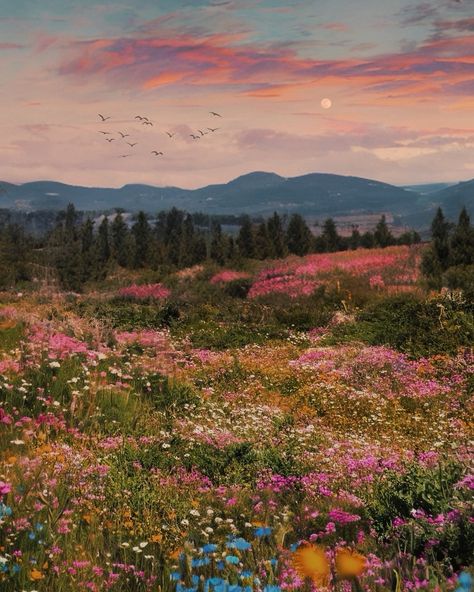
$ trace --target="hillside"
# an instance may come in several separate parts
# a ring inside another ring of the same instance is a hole
[[[145,185],[126,185],[118,189],[74,186],[50,181],[29,182],[22,185],[2,184],[4,190],[0,195],[0,207],[28,210],[51,209],[62,209],[71,201],[77,208],[85,210],[101,210],[118,207],[133,211],[143,210],[153,212],[174,206],[190,211],[201,211],[209,213],[236,213],[263,214],[278,210],[282,212],[298,211],[308,215],[327,215],[390,211],[398,215],[417,206],[418,194],[384,183],[362,178],[318,173],[289,178],[285,178],[272,173],[254,172],[237,178],[225,184],[211,185],[193,190],[188,190],[175,187],[156,187]]]

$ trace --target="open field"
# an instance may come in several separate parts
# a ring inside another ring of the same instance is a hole
[[[0,589],[7,591],[126,591],[229,592],[314,590],[361,591],[456,590],[458,575],[473,564],[474,526],[472,515],[472,417],[474,313],[472,304],[457,293],[430,294],[417,274],[422,247],[418,246],[352,251],[253,263],[238,269],[198,266],[162,277],[156,272],[118,274],[78,295],[49,292],[46,288],[21,294],[1,293],[0,318]]]

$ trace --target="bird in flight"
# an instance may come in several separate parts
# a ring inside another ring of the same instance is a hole
[[[125,134],[119,131],[118,133],[119,133],[122,138],[129,137],[129,134]]]
[[[190,134],[190,138],[191,137],[196,140],[199,140],[200,138],[201,137],[194,135],[196,134]]]
[[[112,117],[110,116],[108,116],[106,117],[99,113],[98,115],[103,122],[104,122]]]
[[[213,111],[208,112],[213,116],[220,117],[221,117],[223,116],[218,113]]]
[[[214,132],[218,130],[220,128],[206,128],[210,131],[208,132]]]
[[[136,119],[142,120],[145,119],[141,116],[138,115],[133,118]]]
[[[166,132],[166,134],[170,137],[168,138],[173,138],[175,134],[169,133],[171,132]]]
[[[202,136],[206,135],[205,134],[202,130],[198,129],[200,130],[197,130],[201,135]]]
[[[127,144],[131,147],[133,147],[137,145],[137,142],[133,143],[131,143],[127,142]]]
[[[163,152],[154,150],[155,151],[153,151],[150,153],[156,155],[154,156],[164,155],[164,153]]]
[[[108,140],[109,144],[110,142],[114,141],[114,138],[110,138],[109,140],[109,138],[105,138],[107,142]]]
[[[153,126],[153,123],[147,120],[148,121],[142,121],[142,125],[149,125]]]
[[[130,156],[130,154],[126,154],[124,155],[120,155],[120,158],[125,158],[129,156]]]
[[[99,131],[99,133],[106,135],[111,135],[111,132],[103,131]]]

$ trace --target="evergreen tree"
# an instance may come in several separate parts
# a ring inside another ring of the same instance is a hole
[[[249,216],[244,216],[240,230],[238,235],[237,242],[238,247],[240,256],[247,258],[255,258],[255,243],[252,223]]]
[[[76,240],[77,238],[77,227],[78,215],[76,211],[75,207],[73,203],[69,203],[66,210],[64,224],[64,231],[67,241]]]
[[[95,259],[95,279],[105,279],[108,269],[108,264],[110,259],[111,253],[109,231],[109,222],[107,217],[105,216],[99,226],[96,240]]]
[[[361,237],[360,241],[360,245],[364,248],[369,249],[374,248],[375,244],[374,234],[369,231],[366,231]]]
[[[81,227],[80,231],[81,253],[81,259],[82,281],[85,282],[92,278],[96,272],[96,266],[94,244],[94,225],[89,216]]]
[[[256,257],[261,260],[267,259],[271,256],[272,250],[272,246],[270,242],[266,223],[262,222],[258,227],[255,236],[255,249]]]
[[[121,212],[119,211],[115,216],[111,226],[111,237],[112,253],[114,258],[121,267],[126,267],[130,261],[130,245],[128,228],[124,220]]]
[[[449,256],[450,265],[454,266],[463,265],[470,265],[474,264],[474,230],[471,224],[469,214],[464,206],[459,216],[458,222],[453,232],[450,242],[450,258]]]
[[[325,246],[325,252],[334,252],[339,250],[341,245],[341,241],[339,236],[337,232],[336,224],[332,218],[328,218],[324,223],[321,237]]]
[[[267,220],[267,232],[270,244],[270,252],[269,256],[275,258],[281,258],[285,256],[287,252],[286,239],[282,221],[277,212],[276,212]]]
[[[132,228],[132,234],[134,238],[134,254],[133,263],[135,268],[146,267],[149,262],[149,256],[151,233],[151,229],[146,215],[142,210],[138,214],[137,219]]]
[[[217,222],[215,220],[212,224],[211,234],[210,253],[210,258],[214,261],[221,265],[225,264],[225,257],[226,245],[224,237],[222,233],[221,225]]]
[[[301,256],[306,255],[311,249],[313,237],[309,228],[302,216],[298,214],[293,214],[290,219],[286,235],[288,248],[289,252]]]
[[[0,285],[5,288],[13,287],[17,282],[30,280],[29,260],[31,256],[31,249],[23,229],[18,224],[8,224],[0,230]]]
[[[78,237],[77,226],[78,215],[73,204],[69,204],[64,215],[58,217],[59,225],[59,231],[56,236],[60,240],[57,248],[56,267],[60,283],[63,288],[74,291],[80,291],[85,279],[82,252],[82,244]]]
[[[374,233],[374,237],[375,245],[379,247],[384,248],[394,243],[394,239],[389,229],[387,224],[385,215],[382,216],[375,229]]]
[[[193,220],[191,215],[187,214],[182,223],[179,263],[181,267],[187,267],[192,265],[196,262],[194,249],[195,243],[195,232]]]
[[[432,241],[430,247],[425,252],[422,259],[422,271],[424,275],[431,279],[433,285],[437,287],[441,286],[441,275],[448,268],[450,259],[449,236],[449,224],[445,218],[441,208],[438,209],[431,225],[431,229]]]
[[[174,266],[179,266],[182,253],[181,244],[182,246],[182,237],[183,229],[184,213],[176,208],[174,207],[167,213],[164,232],[164,241],[166,248],[167,261]]]
[[[353,225],[352,228],[352,233],[349,239],[349,248],[353,250],[355,250],[361,246],[361,235],[360,233],[357,225]]]
[[[449,223],[445,218],[441,208],[438,209],[432,223],[431,230],[433,245],[435,256],[442,270],[447,268],[449,264]]]
[[[80,234],[81,238],[81,252],[84,257],[91,254],[94,242],[94,237],[93,232],[94,226],[92,221],[89,216],[82,226]]]

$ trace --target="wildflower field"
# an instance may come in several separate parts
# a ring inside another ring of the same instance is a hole
[[[398,591],[418,590],[467,592],[470,588],[474,546],[472,447],[474,306],[463,293],[429,293],[417,274],[422,246],[344,252],[251,263],[231,270],[205,264],[176,273],[115,276],[78,294],[63,294],[47,288],[0,294],[0,589],[11,592],[159,591],[163,592]]]

